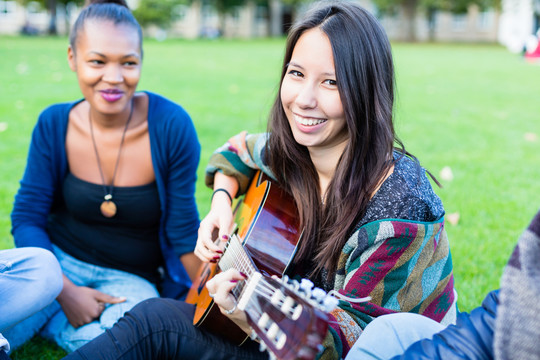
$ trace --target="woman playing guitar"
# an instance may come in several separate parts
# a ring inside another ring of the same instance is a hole
[[[229,252],[223,248],[229,239],[233,217],[231,208],[232,196],[244,194],[257,169],[262,171],[293,197],[298,213],[302,237],[291,264],[286,271],[289,276],[307,277],[319,287],[336,293],[341,302],[329,315],[329,326],[317,356],[323,359],[342,359],[370,321],[379,315],[403,311],[420,313],[444,324],[454,322],[456,312],[451,259],[444,224],[444,210],[440,200],[433,191],[425,171],[414,157],[406,152],[395,134],[393,125],[394,73],[390,44],[384,31],[375,18],[362,8],[350,2],[325,2],[317,5],[291,29],[288,37],[279,90],[270,115],[267,134],[255,135],[239,134],[214,153],[207,169],[207,184],[214,189],[211,211],[201,223],[195,254],[205,262],[222,262]],[[165,358],[184,359],[250,359],[267,358],[268,354],[259,352],[255,341],[249,340],[239,348],[221,336],[191,325],[194,306],[171,300],[157,299],[142,303],[105,335],[79,350],[72,358],[135,359]],[[253,325],[233,291],[250,276],[239,269],[231,268],[216,275],[205,284],[219,310],[248,335],[252,333]],[[369,296],[371,301],[357,303],[355,299]]]

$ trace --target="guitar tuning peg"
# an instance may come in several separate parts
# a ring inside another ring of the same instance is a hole
[[[285,286],[294,291],[298,291],[299,287],[299,282],[294,279],[289,278],[286,274],[282,277],[282,281]]]
[[[260,352],[264,352],[267,348],[267,347],[264,342],[261,342],[259,345],[259,350]]]
[[[340,301],[336,298],[330,295],[326,295],[324,299],[322,305],[324,309],[325,312],[330,312],[336,308],[339,302]]]
[[[326,292],[322,289],[317,287],[313,289],[311,295],[312,293],[313,299],[314,297],[317,301],[322,302],[326,295]]]
[[[298,291],[300,288],[300,284],[297,280],[293,279],[291,279],[290,283],[289,283],[291,288],[295,291]]]
[[[300,289],[305,292],[305,293],[310,294],[312,287],[313,289],[314,283],[308,279],[302,278],[300,284]]]

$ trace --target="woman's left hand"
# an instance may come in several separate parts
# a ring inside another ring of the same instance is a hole
[[[206,283],[206,286],[210,295],[222,313],[233,321],[243,330],[248,334],[252,331],[247,321],[247,317],[244,311],[237,309],[237,301],[231,293],[232,289],[241,281],[245,281],[246,276],[234,269],[230,269],[216,275]]]

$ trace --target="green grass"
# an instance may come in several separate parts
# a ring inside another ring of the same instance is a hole
[[[540,135],[538,96],[540,92],[540,67],[524,63],[521,58],[496,45],[474,45],[394,44],[398,90],[396,108],[396,130],[408,149],[420,159],[423,165],[437,175],[443,167],[450,166],[454,175],[453,181],[443,181],[444,188],[435,190],[443,200],[447,213],[460,213],[458,225],[446,224],[451,245],[460,309],[468,311],[480,304],[487,291],[498,287],[503,268],[518,237],[540,206],[540,167],[538,161],[540,141],[525,141],[525,133]],[[284,39],[245,41],[196,41],[168,40],[164,42],[146,40],[143,75],[139,88],[158,92],[183,105],[193,118],[203,148],[197,190],[197,200],[202,217],[209,210],[210,191],[203,184],[204,167],[211,152],[231,135],[244,129],[252,132],[264,130],[269,107],[276,91]],[[0,123],[7,123],[7,129],[0,134],[0,248],[13,247],[9,218],[14,194],[23,171],[30,134],[38,114],[47,105],[80,97],[76,79],[67,66],[66,57],[67,40],[63,38],[34,38],[0,37]],[[57,359],[63,355],[56,347],[40,340],[34,340],[13,355],[13,359]]]

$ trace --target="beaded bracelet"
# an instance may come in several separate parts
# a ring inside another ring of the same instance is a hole
[[[214,190],[212,195],[211,200],[212,201],[214,196],[216,193],[221,191],[225,193],[228,197],[232,205],[233,201],[233,199],[231,195],[226,189],[222,188],[219,188]]]

